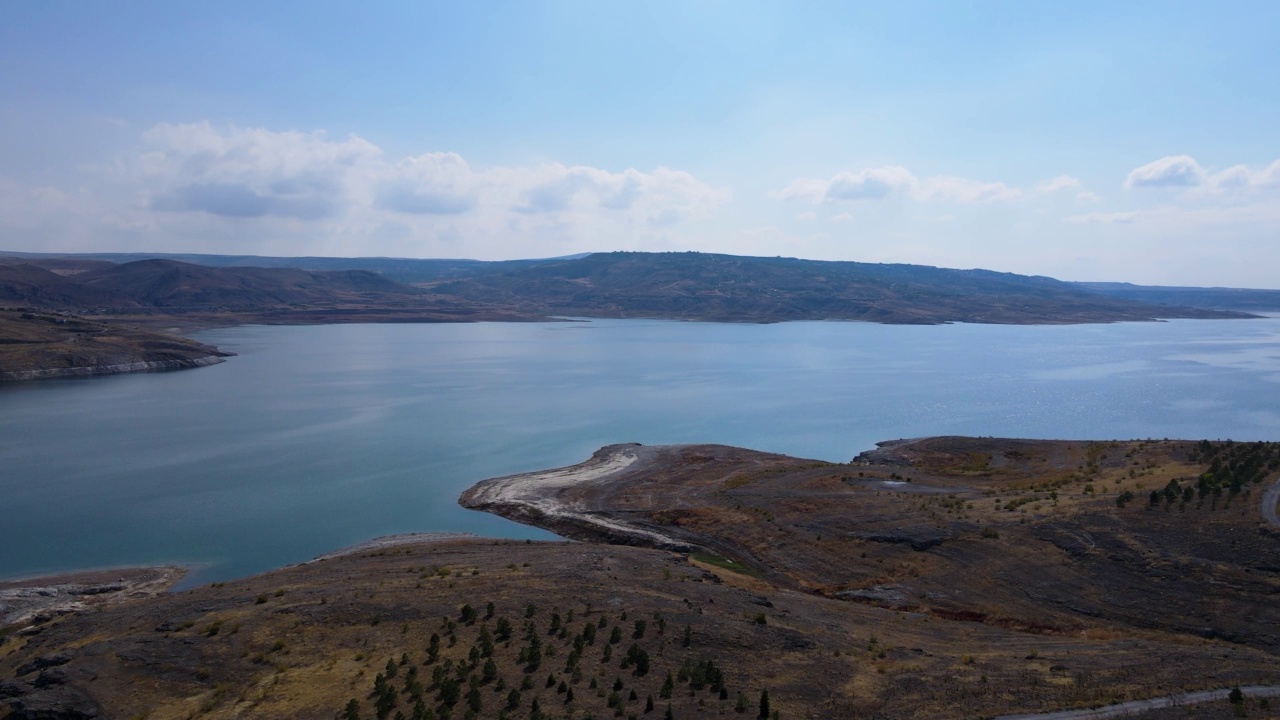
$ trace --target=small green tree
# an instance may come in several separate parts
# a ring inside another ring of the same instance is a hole
[[[352,697],[346,705],[343,714],[343,720],[361,720],[359,705],[358,701]]]
[[[767,720],[770,716],[770,702],[767,689],[762,689],[759,701],[759,712],[758,716],[759,720]]]
[[[671,673],[668,672],[659,692],[659,697],[662,699],[671,699],[674,689],[674,679]]]
[[[473,606],[468,603],[463,605],[460,610],[460,621],[469,626],[475,623],[478,617],[478,613]]]

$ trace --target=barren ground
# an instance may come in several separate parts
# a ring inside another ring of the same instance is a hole
[[[664,717],[736,716],[740,693],[753,719],[764,688],[781,718],[981,717],[1076,708],[1239,685],[1276,685],[1280,677],[1274,597],[1280,578],[1278,537],[1259,512],[1261,490],[1275,478],[1276,446],[1155,441],[1100,443],[934,438],[891,445],[842,465],[717,446],[609,447],[582,468],[554,471],[555,482],[539,483],[535,473],[488,481],[464,496],[466,502],[593,542],[520,543],[472,538],[403,538],[272,573],[49,620],[23,636],[11,631],[0,648],[0,694],[13,695],[10,717],[34,717],[40,702],[97,709],[100,717],[332,717],[354,699],[359,717],[396,717]],[[652,532],[692,552],[643,546]],[[494,640],[503,619],[513,628],[510,640]],[[1146,717],[1185,717],[1174,707]],[[1249,716],[1267,716],[1255,699]],[[626,658],[649,660],[646,673]]]

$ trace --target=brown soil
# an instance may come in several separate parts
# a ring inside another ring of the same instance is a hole
[[[1151,507],[1144,493],[1205,470],[1195,444],[1170,442],[1074,443],[936,438],[891,446],[841,465],[715,446],[656,448],[620,472],[550,493],[579,514],[657,531],[698,547],[692,555],[654,548],[570,542],[528,543],[474,539],[410,539],[250,578],[49,620],[34,635],[8,635],[0,650],[0,693],[16,693],[11,717],[32,717],[40,702],[80,703],[106,717],[334,717],[354,698],[361,717],[376,717],[377,686],[397,690],[385,716],[414,717],[416,695],[435,718],[449,707],[432,675],[447,662],[462,687],[448,717],[467,718],[469,678],[476,676],[479,718],[608,717],[615,681],[622,716],[689,718],[716,715],[755,718],[763,688],[782,718],[976,717],[1097,705],[1200,689],[1275,684],[1280,677],[1271,596],[1280,567],[1273,537],[1258,515],[1258,487]],[[707,661],[722,672],[725,698],[708,683],[695,689],[679,670]],[[575,516],[556,515],[559,531],[585,538],[600,528]],[[481,630],[493,634],[504,617],[514,630],[484,658]],[[541,653],[538,669],[528,672],[528,605]],[[643,676],[622,663],[633,643],[651,662]],[[603,617],[604,625],[571,663],[575,638]],[[1140,497],[1119,509],[1114,499],[1126,488]],[[432,633],[441,637],[439,658],[428,656]],[[661,697],[666,674],[674,676],[671,698]],[[475,624],[465,624],[464,604],[478,612]],[[515,710],[504,710],[512,688],[519,691]],[[487,659],[495,660],[490,680],[480,682]],[[744,715],[734,712],[741,692],[749,705]],[[607,643],[617,625],[621,642]]]
[[[151,370],[183,369],[219,362],[230,354],[207,345],[171,334],[142,328],[118,321],[106,321],[65,314],[23,311],[0,310],[0,381],[6,381]]]

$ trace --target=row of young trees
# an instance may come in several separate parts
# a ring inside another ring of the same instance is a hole
[[[625,633],[626,612],[613,624],[605,613],[575,625],[574,611],[553,610],[543,623],[534,604],[526,605],[519,635],[508,617],[496,617],[495,603],[489,602],[483,612],[469,604],[461,606],[456,618],[443,617],[438,631],[431,634],[420,663],[415,663],[407,652],[389,659],[366,698],[376,720],[448,720],[459,715],[464,720],[474,720],[482,715],[503,720],[549,720],[554,717],[594,719],[591,709],[600,697],[604,699],[603,712],[633,718],[655,712],[655,695],[645,689],[654,661],[649,650],[655,645],[681,648],[682,662],[675,674],[668,670],[656,694],[665,703],[664,720],[675,720],[673,705],[682,699],[676,687],[685,686],[690,701],[705,690],[713,698],[727,703],[731,696],[723,670],[712,660],[687,654],[693,639],[688,624],[678,640],[666,640],[667,619],[656,612],[651,620],[634,618]],[[760,719],[777,718],[765,689],[754,702],[743,692],[738,692],[732,710],[745,715],[754,705]],[[363,702],[353,697],[338,715],[346,720],[365,720]],[[598,680],[603,668],[615,664],[630,677],[631,688],[620,673],[607,687]],[[600,664],[586,671],[583,666],[588,654],[597,655]],[[533,676],[554,662],[544,682],[536,682]],[[459,632],[468,635],[471,642],[464,653],[459,646]],[[629,635],[628,648],[623,652],[624,634]]]
[[[1255,442],[1241,443],[1230,441],[1217,442],[1202,440],[1189,453],[1189,460],[1207,465],[1207,469],[1193,479],[1187,478],[1170,480],[1164,488],[1151,491],[1148,497],[1149,505],[1153,507],[1162,504],[1184,503],[1211,498],[1215,501],[1225,494],[1230,498],[1242,492],[1246,485],[1261,483],[1280,469],[1280,443]],[[1123,507],[1123,502],[1118,499],[1117,504]]]

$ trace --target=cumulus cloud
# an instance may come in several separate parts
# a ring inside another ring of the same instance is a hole
[[[431,215],[453,215],[467,212],[475,206],[480,182],[465,160],[455,153],[442,152],[425,154],[404,159],[378,173],[380,178],[375,193],[375,202],[379,207],[403,213]]]
[[[1080,184],[1080,180],[1068,175],[1061,175],[1039,183],[1037,187],[1037,191],[1043,194],[1050,194],[1062,190],[1077,188]]]
[[[504,174],[512,188],[519,188],[519,200],[510,208],[524,214],[553,214],[571,212],[605,211],[625,215],[632,220],[655,226],[667,225],[689,218],[708,214],[728,200],[728,191],[713,188],[686,172],[660,167],[650,174],[631,169],[616,173],[585,166],[568,166],[552,163]]]
[[[1022,195],[1021,191],[1000,182],[984,182],[955,176],[936,176],[922,181],[916,186],[914,193],[918,200],[937,200],[969,204],[990,203],[1017,199]]]
[[[963,203],[986,203],[1015,199],[1021,195],[1021,191],[998,182],[985,182],[954,176],[936,176],[920,179],[901,166],[883,166],[854,172],[843,171],[828,179],[798,178],[785,188],[771,192],[769,197],[782,200],[805,200],[815,204],[882,200],[900,195],[924,202],[937,201]]]
[[[548,252],[567,252],[640,241],[671,242],[665,233],[685,221],[713,216],[731,198],[728,190],[709,185],[688,172],[670,168],[609,170],[583,165],[547,164],[477,168],[456,152],[433,152],[392,160],[379,147],[359,137],[333,138],[322,132],[295,132],[194,123],[157,125],[143,134],[137,147],[110,166],[96,169],[102,216],[112,215],[118,227],[144,228],[158,236],[201,236],[248,244],[247,238],[279,237],[282,243],[312,242],[359,252],[364,243],[394,242],[403,246],[416,242],[451,246],[467,242],[492,243],[489,255],[536,254],[537,250],[510,251],[497,248],[542,242],[556,243]],[[446,247],[419,252],[485,253],[483,247],[465,251]]]
[[[1204,199],[1214,196],[1228,196],[1242,193],[1260,191],[1280,187],[1280,160],[1275,161],[1265,168],[1255,169],[1242,163],[1214,172],[1208,171],[1193,158],[1185,155],[1165,157],[1137,168],[1130,173],[1125,182],[1125,189],[1151,187],[1186,188],[1188,196]]]
[[[1236,165],[1213,174],[1208,177],[1205,184],[1207,189],[1212,192],[1225,192],[1263,189],[1280,187],[1280,160],[1278,160],[1262,170],[1254,170],[1244,165]]]
[[[1198,186],[1204,181],[1205,173],[1196,160],[1186,155],[1167,156],[1137,168],[1130,172],[1124,184],[1125,189],[1141,188],[1188,187]]]
[[[824,199],[841,201],[884,198],[895,192],[909,188],[916,182],[915,177],[904,168],[895,166],[867,169],[858,173],[840,172],[827,183]]]
[[[144,133],[142,152],[129,162],[127,172],[143,182],[150,209],[169,212],[197,212],[230,218],[260,218],[270,216],[308,220],[326,219],[342,212],[350,199],[350,183],[362,168],[381,161],[379,149],[354,135],[342,141],[329,140],[324,133],[274,132],[260,129],[216,128],[207,123],[181,125],[161,124]]]

